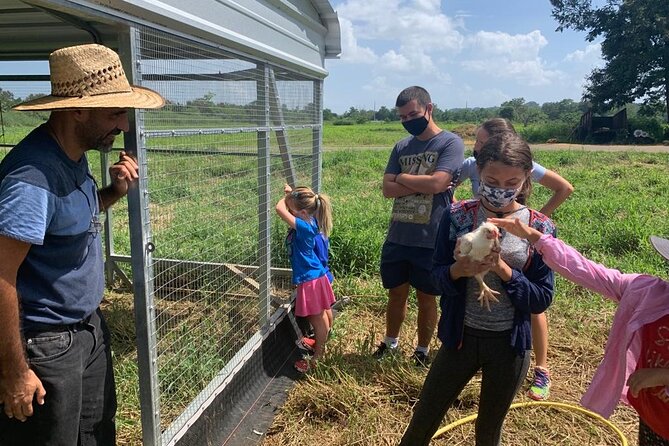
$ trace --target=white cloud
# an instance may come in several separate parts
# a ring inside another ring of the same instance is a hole
[[[390,50],[383,55],[380,60],[384,67],[384,69],[402,73],[417,73],[422,76],[428,73],[433,72],[438,70],[431,57],[419,51],[417,52],[411,52],[399,53],[393,50]]]
[[[567,54],[564,59],[564,61],[573,62],[583,62],[581,61],[591,62],[597,59],[601,59],[601,44],[599,43],[588,44],[584,50],[577,50]]]
[[[500,56],[507,56],[515,59],[519,59],[536,56],[540,50],[549,43],[539,30],[534,30],[527,34],[519,34],[513,35],[499,31],[495,32],[480,31],[473,35],[469,40],[468,44],[485,55]]]
[[[513,80],[518,83],[533,86],[548,85],[564,76],[561,71],[550,69],[539,55],[541,49],[547,45],[548,41],[537,29],[526,34],[517,34],[513,35],[502,32],[496,32],[480,31],[468,38],[467,43],[471,54],[475,54],[476,58],[462,61],[462,67],[475,72],[490,73],[499,78]]]
[[[430,77],[445,82],[450,82],[450,76],[442,70],[442,64],[434,61],[434,57],[441,57],[445,54],[451,55],[459,53],[465,42],[464,36],[459,32],[460,22],[453,20],[441,12],[441,0],[348,0],[336,7],[342,29],[342,59],[351,62],[376,64],[375,71],[385,73],[389,71],[395,76],[412,76]],[[383,55],[377,56],[368,48],[360,45],[367,42],[374,43],[376,48],[384,48]]]
[[[341,60],[350,63],[366,63],[371,64],[376,62],[377,56],[373,50],[367,47],[359,46],[355,34],[354,29],[351,22],[345,19],[340,17],[341,43],[342,45]]]

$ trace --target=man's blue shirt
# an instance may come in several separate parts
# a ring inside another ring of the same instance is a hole
[[[98,210],[97,189],[88,167],[86,156],[77,162],[70,160],[42,125],[33,131],[12,150],[0,163],[0,235],[32,244],[17,273],[17,289],[22,312],[23,330],[29,329],[34,323],[65,325],[80,321],[92,313],[102,301],[104,284],[101,236],[93,220],[97,221]]]

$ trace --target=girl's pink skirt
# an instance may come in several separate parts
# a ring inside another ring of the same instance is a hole
[[[306,282],[297,285],[295,304],[295,315],[301,317],[320,314],[324,310],[329,310],[335,301],[333,290],[326,276],[325,276]]]

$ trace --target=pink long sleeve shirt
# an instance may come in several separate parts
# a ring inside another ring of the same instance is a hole
[[[646,325],[652,323],[669,314],[669,283],[653,276],[638,274],[625,274],[588,260],[573,248],[550,235],[544,235],[534,244],[545,263],[556,272],[573,282],[596,292],[618,303],[606,346],[603,360],[594,375],[591,384],[580,401],[583,406],[608,418],[614,410],[620,399],[629,405],[627,379],[636,369],[641,356],[641,329]]]

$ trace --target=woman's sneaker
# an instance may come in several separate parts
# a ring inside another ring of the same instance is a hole
[[[534,400],[540,401],[547,400],[549,396],[551,383],[550,374],[548,370],[542,367],[535,367],[534,372],[534,377],[533,382],[530,388],[527,393],[528,397]]]

